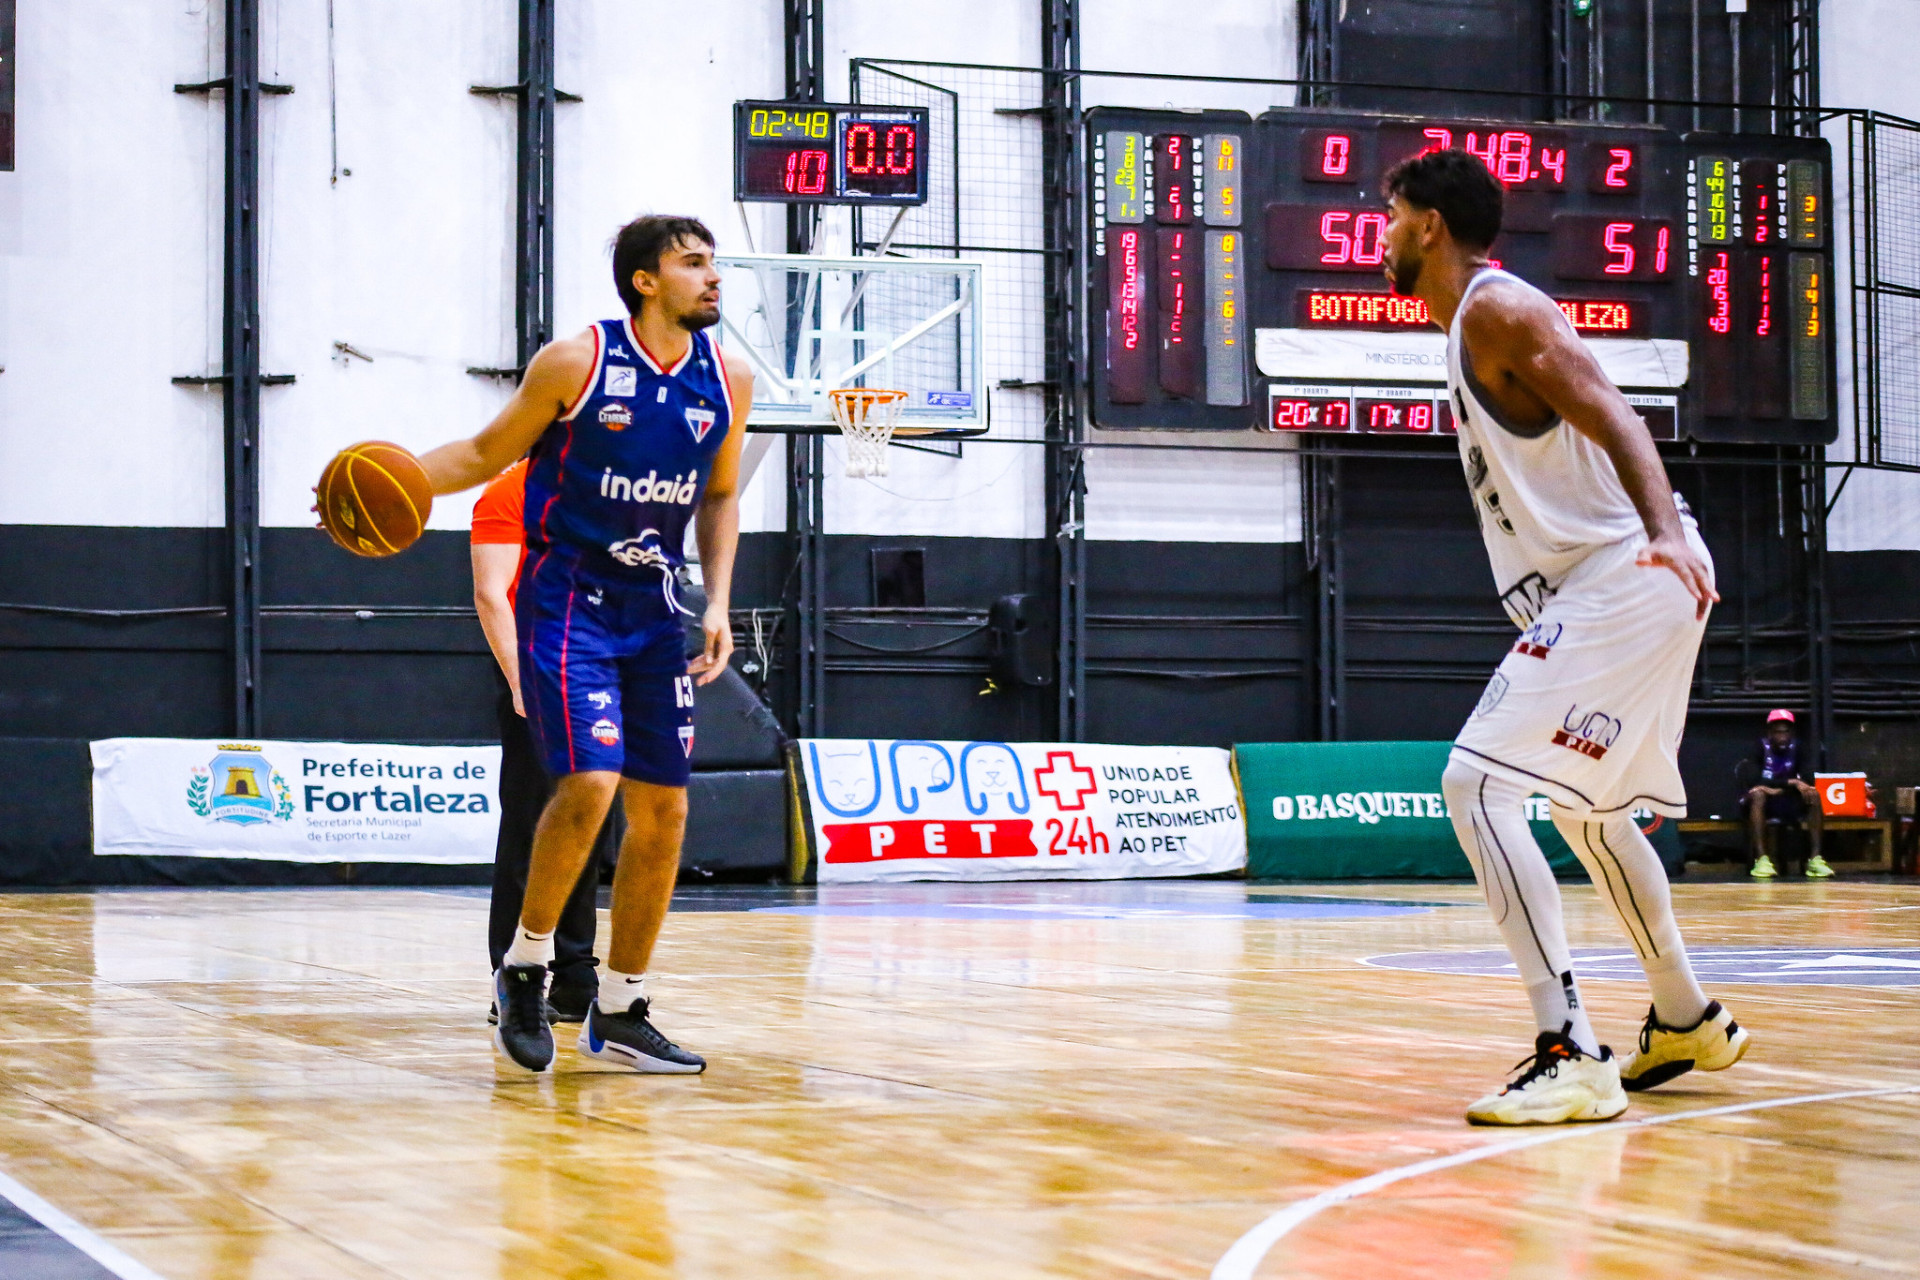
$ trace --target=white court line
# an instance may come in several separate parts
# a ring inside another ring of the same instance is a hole
[[[121,1280],[165,1280],[157,1273],[131,1258],[104,1239],[65,1214],[44,1199],[5,1174],[0,1172],[0,1195],[63,1239]]]
[[[1920,1085],[1799,1096],[1675,1113],[1620,1123],[1572,1126],[1526,1137],[1488,1144],[1451,1155],[1390,1169],[1349,1182],[1279,1210],[1237,1240],[1211,1271],[1211,1280],[1251,1280],[1257,1267],[1275,1244],[1295,1228],[1331,1206],[1356,1199],[1397,1182],[1542,1145],[1628,1129],[1703,1118],[1839,1100],[1920,1093]]]

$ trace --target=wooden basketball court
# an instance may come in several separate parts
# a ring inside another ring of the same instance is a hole
[[[1470,885],[1270,889],[1221,881],[688,892],[665,932],[655,996],[663,1029],[713,1062],[704,1078],[641,1077],[585,1063],[564,1026],[555,1071],[535,1078],[498,1063],[487,1035],[483,893],[459,890],[160,891],[0,897],[7,1000],[0,1022],[0,1165],[12,1197],[64,1221],[71,1268],[13,1274],[190,1277],[753,1277],[1440,1277],[1920,1275],[1920,1058],[1915,1052],[1920,886],[1884,883],[1682,884],[1676,904],[1708,983],[1757,1037],[1744,1064],[1640,1097],[1620,1123],[1567,1130],[1472,1130],[1459,1115],[1529,1048],[1527,1004]],[[1589,888],[1568,888],[1570,932],[1588,973],[1614,973],[1621,949]],[[1626,1045],[1645,1006],[1640,984],[1601,978],[1585,984],[1603,1037]]]

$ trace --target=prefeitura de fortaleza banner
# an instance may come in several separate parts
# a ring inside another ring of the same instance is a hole
[[[190,856],[312,862],[473,864],[494,861],[500,751],[497,746],[409,746],[353,743],[119,738],[91,742],[93,835],[95,855]]]
[[[822,739],[798,743],[818,878],[822,883],[936,879],[1109,878],[1176,876],[1241,870],[1246,860],[1245,830],[1226,751],[1210,748],[908,740]]]

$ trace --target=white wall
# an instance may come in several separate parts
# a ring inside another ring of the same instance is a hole
[[[504,402],[509,386],[465,369],[512,364],[513,103],[468,93],[468,86],[515,79],[515,0],[334,0],[331,39],[326,0],[264,0],[262,77],[296,87],[261,104],[264,367],[298,380],[263,392],[263,521],[308,526],[311,485],[327,455],[354,439],[385,438],[419,449],[476,429]],[[220,392],[171,386],[171,375],[211,371],[220,363],[222,110],[219,97],[173,95],[172,84],[221,72],[220,0],[76,0],[20,7],[18,171],[0,178],[0,523],[215,526],[223,522]],[[627,0],[568,0],[559,8],[558,80],[586,102],[559,107],[556,316],[560,333],[617,312],[605,247],[616,226],[642,211],[690,212],[707,220],[725,249],[779,249],[785,221],[778,207],[732,205],[729,130],[733,100],[782,92],[778,0],[724,0],[673,28],[673,57],[659,55],[664,9]],[[1266,540],[1297,536],[1292,460],[1275,441],[1272,456],[1096,451],[1090,462],[1090,531],[1095,537]],[[827,527],[842,533],[1025,537],[1045,534],[1043,452],[1033,445],[973,443],[956,459],[895,450],[886,481],[846,481],[836,441],[830,446]],[[1292,0],[1225,0],[1200,10],[1159,0],[1088,3],[1082,57],[1087,67],[1287,75],[1292,65]],[[1040,38],[1037,0],[982,0],[966,6],[903,6],[891,0],[831,0],[827,33],[830,97],[845,99],[853,56],[1037,65]],[[952,73],[962,101],[963,234],[979,244],[1038,244],[1038,123],[991,110],[1039,87],[1037,77]],[[999,257],[989,283],[988,379],[1041,377],[1039,261]],[[1284,90],[1089,79],[1084,102],[1264,108]],[[745,529],[783,528],[782,451],[776,445],[745,498]],[[995,392],[995,435],[1037,440],[1040,398],[1033,391]],[[463,528],[471,498],[437,502],[433,526]],[[826,249],[845,244],[846,211],[828,211]],[[1181,42],[1142,40],[1151,22],[1178,24]]]
[[[221,293],[220,122],[202,98],[172,94],[172,84],[208,79],[209,47],[219,48],[218,30],[180,4],[156,5],[129,0],[72,0],[19,6],[17,33],[17,171],[0,175],[0,443],[0,523],[202,526],[222,523],[222,433],[218,392],[174,388],[170,376],[207,372],[218,362]]]
[[[1920,83],[1910,69],[1920,50],[1920,0],[1829,0],[1821,5],[1822,87],[1828,106],[1874,109],[1920,121]],[[1920,550],[1920,475],[1859,470],[1850,477],[1829,519],[1830,548],[1841,551],[1887,549]],[[1844,421],[1841,442],[1828,454],[1840,462],[1852,458],[1848,314],[1844,306],[1837,309],[1841,324],[1839,393]],[[1836,151],[1836,225],[1844,228],[1846,216],[1846,136],[1843,129],[1828,130]],[[1910,368],[1920,360],[1920,347],[1911,333],[1887,335],[1906,349],[1894,357]],[[1845,299],[1848,286],[1843,253],[1836,297]],[[1836,471],[1829,482],[1837,490],[1844,474]],[[1906,431],[1920,430],[1920,423],[1901,423]],[[1892,216],[1914,219],[1909,209]]]

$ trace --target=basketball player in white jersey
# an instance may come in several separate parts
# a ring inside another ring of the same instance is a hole
[[[1503,188],[1481,161],[1460,150],[1414,156],[1389,172],[1385,268],[1395,292],[1420,297],[1448,338],[1448,381],[1463,462],[1501,601],[1521,634],[1455,742],[1442,782],[1455,828],[1528,990],[1538,1031],[1534,1052],[1503,1089],[1470,1105],[1467,1119],[1480,1124],[1543,1124],[1611,1119],[1628,1106],[1625,1090],[1647,1089],[1693,1069],[1722,1070],[1743,1056],[1749,1036],[1698,986],[1674,920],[1665,869],[1629,814],[1641,806],[1677,819],[1687,811],[1677,760],[1693,668],[1715,592],[1712,561],[1684,504],[1672,490],[1648,431],[1548,296],[1487,262],[1502,216]],[[1523,801],[1536,792],[1549,797],[1554,823],[1581,861],[1637,952],[1653,995],[1635,1052],[1620,1060],[1598,1042],[1580,1001],[1553,873],[1528,828]]]

